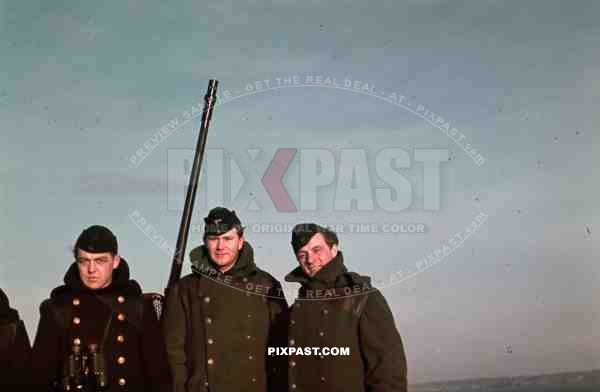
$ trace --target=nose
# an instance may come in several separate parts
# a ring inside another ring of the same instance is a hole
[[[88,272],[88,273],[92,274],[95,271],[96,267],[95,263],[94,261],[90,261],[87,268]]]

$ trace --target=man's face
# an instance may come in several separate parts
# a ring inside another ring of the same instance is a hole
[[[244,237],[239,235],[236,229],[231,229],[230,231],[218,236],[207,236],[206,243],[211,259],[218,267],[221,272],[225,272],[233,266],[237,260],[244,243]]]
[[[110,252],[98,253],[91,253],[78,249],[77,263],[80,277],[85,286],[91,289],[101,289],[109,286],[112,282],[112,278],[113,270],[119,266],[120,258],[117,254],[113,256]]]
[[[312,277],[315,275],[337,255],[338,251],[336,244],[330,247],[321,233],[316,233],[305,246],[299,249],[296,255],[298,261],[302,269],[308,276]]]

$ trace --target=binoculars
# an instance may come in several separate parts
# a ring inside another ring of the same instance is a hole
[[[63,373],[60,385],[60,391],[75,391],[82,392],[107,390],[109,385],[105,360],[102,352],[98,350],[98,344],[90,344],[87,351],[83,352],[79,344],[75,344],[64,365]]]

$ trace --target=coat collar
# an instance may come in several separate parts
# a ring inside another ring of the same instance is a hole
[[[284,277],[287,282],[297,282],[304,286],[326,286],[328,287],[333,286],[340,276],[348,272],[344,262],[342,251],[338,250],[337,255],[314,276],[310,277],[306,275],[300,266],[299,266]]]
[[[78,267],[76,262],[72,263],[64,276],[64,285],[55,288],[51,294],[51,298],[66,292],[85,292],[97,295],[109,294],[118,291],[123,291],[129,295],[140,295],[142,292],[140,285],[134,280],[130,279],[130,271],[127,261],[122,257],[119,265],[113,272],[113,278],[112,282],[108,287],[101,289],[93,290],[84,285],[80,277]]]

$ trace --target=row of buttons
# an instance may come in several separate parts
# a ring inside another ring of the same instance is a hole
[[[117,363],[120,365],[124,365],[126,361],[125,356],[119,356],[117,359]],[[74,298],[72,302],[73,306],[78,306],[82,303],[79,298]],[[124,321],[126,317],[124,313],[118,313],[117,317],[119,321]],[[118,382],[120,386],[126,386],[126,378],[119,378]],[[74,317],[72,322],[76,325],[80,325],[81,321],[80,317]],[[125,339],[123,335],[118,335],[116,340],[120,343],[124,343]],[[118,296],[117,301],[121,304],[125,303],[125,298],[122,296]],[[76,345],[81,345],[81,338],[74,338],[73,343]]]
[[[323,314],[321,315],[327,316],[329,312],[328,309],[323,309],[321,313]],[[296,362],[292,360],[288,363],[292,368],[296,366]],[[295,345],[295,341],[294,339],[290,339],[289,343],[290,347]],[[322,376],[321,375],[320,380],[322,383],[326,382],[326,377]],[[298,386],[294,383],[290,386],[292,390],[295,390]],[[297,303],[294,303],[293,307],[298,308],[300,307],[300,302],[295,302]],[[325,336],[325,332],[323,331],[319,331],[319,336],[323,337]],[[290,322],[291,325],[295,325],[296,323],[294,319],[291,319]],[[319,354],[319,359],[323,360],[325,357],[322,353],[320,356]]]

